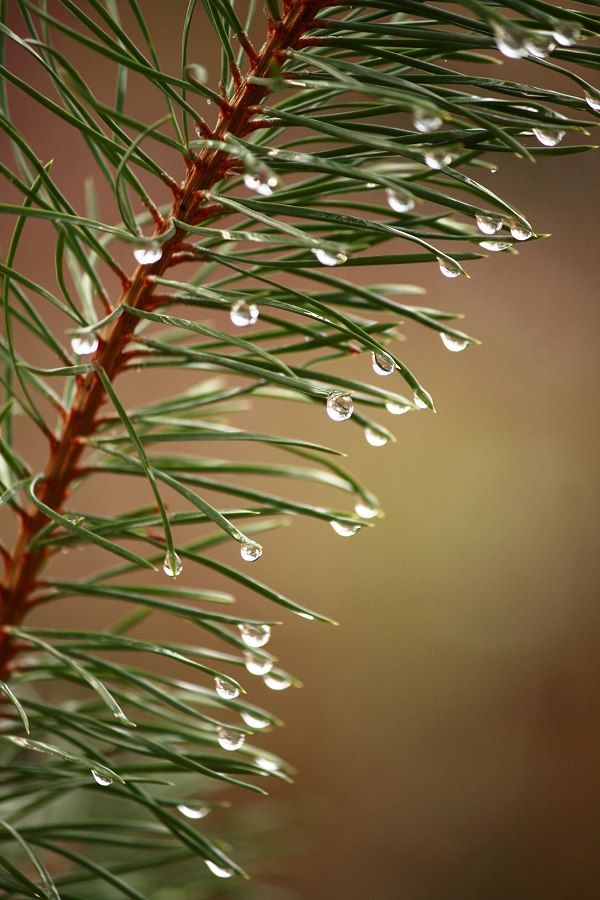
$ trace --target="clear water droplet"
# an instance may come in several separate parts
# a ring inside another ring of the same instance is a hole
[[[525,225],[517,220],[511,220],[510,225],[510,231],[513,238],[519,241],[526,241],[532,237],[532,230]]]
[[[254,624],[244,623],[238,625],[243,643],[248,647],[254,649],[258,649],[264,646],[269,642],[271,635],[271,627],[266,624]]]
[[[545,58],[554,50],[556,45],[552,39],[551,35],[545,34],[541,32],[535,32],[527,36],[525,43],[526,50],[533,56],[537,58]]]
[[[332,253],[322,248],[313,248],[312,252],[316,257],[319,262],[323,265],[331,267],[340,265],[347,262],[347,255],[342,252]]]
[[[175,571],[172,570],[171,564],[169,560],[168,553],[165,557],[163,564],[163,570],[166,575],[170,577],[176,577],[180,575],[183,569],[183,565],[181,560],[177,553],[175,553]]]
[[[427,409],[429,408],[426,402],[415,392],[413,397],[415,406],[416,406],[421,409]]]
[[[330,524],[332,528],[339,536],[348,537],[355,535],[360,527],[358,524],[353,524],[332,520]]]
[[[239,688],[231,682],[221,677],[216,676],[215,679],[215,687],[217,695],[224,700],[231,700],[235,699],[239,696],[240,692]]]
[[[481,214],[476,214],[476,223],[478,228],[483,234],[492,235],[498,232],[502,228],[503,220],[497,217]]]
[[[410,411],[411,407],[407,404],[403,404],[392,401],[388,401],[385,405],[386,410],[393,415],[402,415]]]
[[[479,246],[491,252],[500,252],[508,249],[512,246],[511,242],[499,240],[493,241],[480,241]]]
[[[99,341],[97,337],[93,332],[81,335],[73,336],[71,339],[71,348],[74,353],[79,356],[90,355],[96,352],[99,344]]]
[[[271,673],[264,676],[263,681],[266,686],[272,690],[280,691],[290,687],[292,683],[290,679],[284,676]]]
[[[297,615],[302,618],[306,620],[313,621],[315,620],[315,616],[308,613],[302,612],[296,612]]]
[[[201,126],[200,123],[196,122],[194,126],[194,129],[196,134],[199,139],[204,139],[205,135],[204,134]]]
[[[440,335],[444,345],[450,352],[462,352],[468,345],[470,341],[454,337],[448,334],[442,332]]]
[[[137,262],[141,265],[150,265],[160,260],[162,256],[162,248],[159,242],[154,240],[143,245],[139,246],[134,249],[133,254]]]
[[[378,508],[370,504],[366,500],[362,499],[357,500],[354,506],[354,509],[357,515],[364,519],[371,519],[376,517],[379,512]]]
[[[581,31],[577,22],[562,21],[555,23],[552,33],[553,37],[557,43],[563,46],[572,46],[580,40],[581,36]]]
[[[206,806],[193,807],[183,804],[177,806],[178,812],[187,818],[194,820],[198,820],[207,816],[210,812],[210,808]]]
[[[516,59],[521,58],[527,55],[527,49],[525,45],[527,34],[521,27],[507,23],[494,23],[493,27],[496,45],[502,54],[507,57]]]
[[[257,321],[259,317],[259,308],[254,304],[249,304],[245,301],[240,299],[233,304],[230,310],[230,319],[233,324],[239,327],[244,327],[254,325]]]
[[[395,368],[394,361],[387,354],[377,351],[372,351],[372,367],[375,374],[382,376],[387,376],[393,373]]]
[[[245,737],[243,733],[237,730],[223,726],[218,728],[217,733],[217,740],[222,749],[229,751],[234,751],[242,747],[244,743]]]
[[[327,398],[326,406],[327,414],[333,421],[340,422],[347,420],[352,416],[354,409],[354,405],[351,397],[340,392],[332,392]]]
[[[109,786],[113,783],[113,779],[108,776],[109,775],[102,774],[93,769],[91,771],[92,775],[97,784],[103,787]]]
[[[592,110],[596,112],[600,112],[600,96],[594,95],[586,91],[584,96],[587,104]]]
[[[210,860],[205,860],[206,865],[212,873],[216,876],[220,878],[229,878],[233,876],[234,872],[230,869],[223,868],[219,866]]]
[[[415,206],[415,201],[413,197],[404,191],[401,191],[387,188],[386,191],[386,197],[389,207],[394,211],[398,213],[403,213],[410,212]]]
[[[561,142],[565,135],[565,132],[555,128],[541,127],[543,128],[534,128],[533,133],[539,142],[543,145],[549,147],[557,146]]]
[[[455,264],[448,260],[444,259],[440,257],[438,261],[440,271],[445,277],[449,278],[453,278],[458,277],[461,273],[460,268]]]
[[[275,772],[279,770],[279,765],[275,760],[269,759],[265,757],[257,757],[254,761],[257,766],[262,769],[266,772]]]
[[[388,442],[388,437],[383,433],[371,428],[366,428],[364,432],[365,438],[368,444],[375,447],[380,447],[386,445]]]
[[[273,667],[273,661],[270,659],[259,658],[248,652],[244,652],[244,656],[246,669],[251,675],[262,676],[270,672]]]
[[[248,727],[255,729],[263,729],[269,726],[270,724],[269,720],[247,711],[241,711],[241,717]]]
[[[437,112],[429,110],[417,108],[414,112],[413,119],[413,124],[416,130],[422,133],[430,133],[438,130],[443,125],[443,119]]]
[[[424,155],[424,161],[427,166],[435,170],[439,170],[451,164],[453,159],[453,156],[451,152],[443,148],[433,148],[426,151]]]
[[[226,241],[230,241],[233,239],[231,234],[228,230],[224,230],[221,232],[222,238]]]
[[[251,190],[263,196],[271,196],[273,192],[279,185],[279,180],[276,174],[266,166],[260,163],[253,171],[245,173],[243,180],[246,187]]]
[[[263,551],[262,546],[253,542],[243,542],[240,547],[240,554],[243,560],[247,562],[253,562],[261,557]]]

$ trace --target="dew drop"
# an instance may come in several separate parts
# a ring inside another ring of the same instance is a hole
[[[258,658],[249,652],[245,652],[244,655],[246,669],[251,675],[262,676],[270,672],[273,666],[273,661],[269,659]]]
[[[339,536],[348,537],[355,535],[360,527],[358,524],[343,523],[335,520],[331,520],[330,524],[332,528]]]
[[[388,401],[385,405],[386,410],[393,415],[402,415],[410,411],[411,407],[407,404],[403,404],[397,403],[393,401]]]
[[[243,542],[240,547],[240,554],[243,560],[247,562],[253,562],[260,558],[263,551],[261,545],[251,542]]]
[[[254,304],[249,304],[242,300],[237,300],[232,306],[230,310],[230,319],[233,324],[239,327],[244,327],[254,325],[257,321],[259,317],[259,308]]]
[[[374,429],[366,428],[364,432],[365,438],[368,444],[375,447],[380,447],[386,445],[388,442],[388,437],[383,433]]]
[[[460,268],[455,264],[448,260],[442,258],[438,258],[438,262],[440,271],[445,277],[449,278],[453,278],[458,277],[461,273]]]
[[[212,873],[216,876],[220,878],[229,878],[233,876],[234,872],[230,869],[220,867],[210,860],[205,860],[206,865]]]
[[[581,31],[577,22],[562,21],[555,24],[553,28],[552,35],[556,42],[562,46],[571,46],[577,43],[581,37]]]
[[[243,623],[238,625],[243,643],[248,647],[254,649],[258,649],[266,645],[270,639],[271,635],[271,629],[269,625],[263,624],[256,625],[247,623]]]
[[[476,222],[477,226],[482,233],[488,235],[492,235],[498,232],[502,227],[504,221],[500,218],[482,214],[478,214],[476,217]]]
[[[261,164],[251,172],[247,172],[243,178],[244,183],[247,188],[263,196],[271,196],[274,189],[276,189],[279,183],[277,175],[265,165]]]
[[[217,731],[217,740],[222,749],[229,751],[234,751],[242,747],[244,743],[245,737],[243,733],[237,730],[225,727],[219,727]]]
[[[372,367],[375,374],[382,376],[387,376],[393,373],[395,368],[395,365],[392,359],[386,354],[379,351],[372,351]]]
[[[224,700],[231,700],[235,699],[239,696],[240,692],[239,688],[231,682],[223,678],[217,676],[215,679],[215,687],[217,695]]]
[[[343,263],[347,262],[347,255],[341,252],[340,252],[334,254],[322,248],[313,248],[312,251],[319,262],[323,265],[331,267],[343,264]]]
[[[414,400],[415,406],[416,406],[421,409],[427,409],[429,408],[426,402],[415,392],[414,395]]]
[[[99,343],[97,336],[91,332],[87,334],[75,336],[71,338],[71,348],[74,353],[79,356],[89,355],[95,353],[98,347]]]
[[[106,775],[100,773],[93,769],[91,771],[92,775],[97,784],[103,787],[109,786],[113,783],[113,779]]]
[[[160,260],[162,256],[162,249],[160,243],[156,239],[146,244],[136,247],[133,252],[136,261],[141,265],[150,265]]]
[[[207,816],[210,812],[210,808],[206,806],[195,807],[191,807],[184,804],[177,805],[178,812],[187,818],[194,820],[198,820]]]
[[[354,406],[351,396],[338,392],[333,392],[327,397],[326,408],[328,416],[334,421],[339,422],[345,421],[352,416],[354,410]]]
[[[526,241],[532,237],[532,231],[522,223],[517,220],[511,220],[510,225],[510,232],[513,238],[519,241]]]
[[[250,728],[259,729],[263,729],[270,725],[269,720],[246,711],[242,711],[241,716],[243,720]]]
[[[587,104],[592,110],[596,112],[600,112],[600,97],[592,94],[586,91],[585,94],[585,100]]]
[[[552,147],[556,146],[561,142],[565,135],[565,132],[555,128],[547,128],[537,128],[533,129],[533,133],[541,144],[548,147]]]
[[[313,621],[315,620],[315,616],[304,612],[297,612],[296,614],[300,617],[306,620]]]
[[[262,679],[265,685],[272,690],[280,691],[289,688],[292,683],[290,679],[284,676],[273,674],[268,674]]]
[[[163,564],[163,570],[166,575],[170,577],[176,577],[180,575],[182,571],[183,567],[182,562],[178,554],[176,552],[174,556],[175,564],[175,570],[173,571],[169,557],[168,553],[165,557]]]
[[[494,241],[483,241],[479,242],[479,246],[489,251],[494,252],[498,252],[503,251],[508,249],[513,245],[509,242],[498,240]]]
[[[551,36],[540,32],[536,32],[527,36],[525,43],[526,50],[533,56],[537,58],[546,58],[555,48],[555,44]]]
[[[357,515],[364,519],[371,519],[376,517],[379,512],[378,508],[368,503],[361,498],[355,503],[354,508]]]
[[[274,760],[263,757],[257,757],[254,761],[257,766],[262,769],[266,772],[275,772],[279,770],[279,764]]]
[[[399,191],[391,189],[386,189],[386,197],[388,205],[394,211],[398,213],[405,213],[411,211],[415,206],[415,200],[411,195],[403,191]]]
[[[452,352],[461,352],[469,345],[469,341],[451,336],[443,332],[440,333],[442,342],[447,349]]]
[[[230,241],[233,239],[231,234],[228,230],[224,230],[221,232],[222,238],[226,241]]]
[[[507,57],[516,59],[521,58],[527,55],[527,49],[525,45],[525,41],[527,37],[527,33],[519,27],[508,23],[495,23],[493,27],[496,45],[502,54]]]
[[[422,133],[430,133],[438,130],[443,125],[443,118],[436,112],[424,109],[417,108],[414,112],[413,119],[413,124],[416,130]]]
[[[432,148],[434,149],[427,150],[424,155],[424,161],[428,167],[436,170],[440,170],[445,167],[450,165],[453,159],[453,155],[447,150],[443,148]]]

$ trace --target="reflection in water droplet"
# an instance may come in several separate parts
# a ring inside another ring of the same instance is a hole
[[[600,97],[592,94],[586,91],[585,94],[585,99],[587,104],[592,110],[596,112],[600,112]]]
[[[279,181],[277,175],[264,164],[260,164],[251,172],[247,172],[243,178],[244,183],[247,188],[263,196],[268,196],[272,195],[274,189],[278,187]]]
[[[377,516],[379,512],[378,508],[368,503],[361,498],[355,503],[354,508],[357,515],[364,519],[371,519]]]
[[[234,729],[222,726],[217,729],[217,740],[222,749],[229,751],[234,751],[242,747],[244,743],[245,737],[243,733]]]
[[[533,129],[533,133],[541,144],[548,147],[552,147],[556,146],[561,142],[565,135],[565,132],[555,128],[542,127]]]
[[[165,557],[163,565],[163,570],[167,576],[172,577],[176,577],[180,575],[182,571],[183,567],[182,562],[178,554],[176,552],[174,556],[175,566],[175,571],[173,571],[169,558],[168,553]]]
[[[268,673],[273,667],[273,660],[254,657],[251,653],[245,651],[244,656],[246,669],[251,675],[262,676]]]
[[[443,123],[442,117],[437,113],[433,111],[418,108],[414,110],[413,120],[413,124],[416,130],[422,133],[430,133],[438,130]]]
[[[387,354],[377,351],[372,351],[372,366],[373,370],[377,375],[384,376],[390,375],[394,372],[395,366],[394,361]]]
[[[348,537],[355,535],[359,529],[360,525],[356,524],[345,523],[333,520],[330,523],[332,528],[339,536]]]
[[[239,327],[244,327],[255,324],[259,317],[259,308],[254,304],[249,304],[242,300],[237,300],[232,306],[230,310],[230,319],[233,324]]]
[[[388,442],[388,437],[383,433],[371,428],[366,428],[364,432],[366,441],[372,446],[379,447],[386,445]]]
[[[184,817],[194,820],[198,820],[204,818],[210,812],[210,808],[206,806],[194,807],[196,808],[190,807],[184,804],[177,805],[177,809]]]
[[[247,711],[242,711],[241,716],[243,720],[250,728],[259,729],[263,729],[270,725],[269,720]]]
[[[354,405],[351,397],[340,392],[333,392],[327,397],[326,408],[328,416],[334,421],[339,422],[347,420],[352,416],[354,409]]]
[[[497,47],[504,56],[517,59],[527,55],[527,49],[525,45],[525,40],[528,34],[520,27],[506,23],[494,23],[493,28]]]
[[[443,148],[433,148],[426,151],[424,155],[424,161],[428,167],[438,170],[450,165],[453,159],[453,155],[447,150]]]
[[[133,252],[136,261],[141,265],[150,265],[160,260],[162,256],[162,248],[159,242],[155,240],[151,241],[151,242],[135,248]]]
[[[332,253],[322,248],[313,248],[312,251],[319,262],[323,265],[331,267],[343,264],[343,263],[347,262],[347,255],[341,252],[336,253]]]
[[[109,786],[113,783],[113,779],[109,775],[102,774],[93,769],[91,771],[92,775],[97,784],[104,787]]]
[[[463,339],[457,338],[442,332],[440,333],[441,339],[445,347],[452,352],[461,352],[469,345],[469,341]]]
[[[205,862],[210,871],[216,876],[220,878],[229,878],[234,874],[233,870],[220,867],[210,860],[205,860]]]
[[[550,35],[539,32],[534,32],[528,36],[525,42],[525,46],[528,52],[533,56],[537,58],[546,58],[555,48],[555,44]]]
[[[231,682],[221,677],[216,676],[215,679],[215,686],[216,692],[220,698],[227,700],[232,700],[238,697],[240,693],[239,688]]]
[[[415,201],[413,197],[404,191],[390,189],[386,189],[386,197],[389,207],[394,211],[398,213],[405,213],[411,211],[415,206]]]
[[[508,249],[512,246],[511,242],[504,241],[498,240],[493,241],[480,241],[478,245],[489,251],[494,252],[498,252],[503,251]]]
[[[438,262],[440,271],[445,277],[449,278],[453,278],[457,277],[461,274],[461,270],[457,265],[448,260],[442,258],[438,258]]]
[[[571,46],[577,43],[580,39],[581,35],[581,31],[577,22],[561,21],[563,22],[556,22],[553,28],[552,34],[556,42],[563,46]]]
[[[526,241],[532,237],[532,231],[525,225],[517,220],[511,220],[510,225],[510,231],[513,238],[520,241]]]
[[[257,649],[266,645],[270,639],[271,635],[271,629],[269,625],[263,624],[254,625],[256,624],[243,623],[238,625],[243,643],[250,648]]]
[[[497,217],[480,214],[476,214],[476,224],[481,232],[487,235],[492,235],[498,232],[502,228],[503,220]]]
[[[421,409],[427,409],[429,408],[426,402],[415,392],[414,395],[414,400],[415,406],[416,406]]]
[[[289,678],[271,673],[265,676],[263,679],[264,684],[272,690],[280,691],[288,688],[292,683]]]
[[[98,347],[99,343],[97,336],[93,333],[91,333],[72,337],[70,342],[73,352],[79,356],[88,355],[95,353]]]
[[[262,546],[256,543],[249,542],[240,544],[240,554],[243,560],[247,562],[257,561],[263,553]]]
[[[385,405],[386,410],[393,415],[402,415],[406,413],[411,409],[410,405],[406,404],[397,403],[393,401],[388,401]]]

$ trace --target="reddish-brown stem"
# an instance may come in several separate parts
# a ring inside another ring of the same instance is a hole
[[[313,22],[323,0],[290,0],[284,4],[285,13],[281,21],[270,27],[266,42],[258,53],[252,48],[250,69],[238,85],[230,101],[222,103],[219,123],[214,133],[215,140],[223,139],[226,132],[241,138],[252,131],[251,117],[269,92],[267,87],[248,82],[249,76],[268,77],[273,62],[282,51],[295,47]],[[98,413],[105,400],[104,389],[95,373],[78,379],[76,394],[66,417],[59,441],[48,432],[51,448],[42,480],[37,483],[37,498],[50,508],[59,511],[68,496],[71,483],[81,468],[81,458],[86,446],[86,439],[94,433],[99,421]],[[37,577],[48,558],[48,548],[29,549],[33,539],[48,522],[47,516],[32,504],[27,518],[22,517],[16,543],[7,565],[0,596],[0,679],[5,679],[11,670],[18,648],[6,627],[19,624],[28,610],[31,597],[39,584]],[[216,215],[214,203],[200,210],[199,204],[208,191],[231,169],[234,162],[224,151],[204,148],[188,166],[185,182],[174,191],[174,200],[171,212],[164,222],[156,223],[158,232],[167,230],[173,218],[190,225]],[[161,259],[152,265],[138,266],[131,279],[114,264],[115,269],[122,279],[123,290],[119,301],[131,307],[146,310],[153,306],[154,281],[147,276],[161,276],[168,270],[185,235],[184,229],[176,228],[174,234],[163,244]],[[125,313],[106,328],[94,359],[97,366],[103,369],[112,381],[124,367],[126,358],[125,349],[135,330],[139,318],[129,313]]]

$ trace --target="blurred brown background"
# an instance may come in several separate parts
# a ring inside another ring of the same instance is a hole
[[[600,775],[600,639],[598,603],[599,404],[597,399],[599,330],[598,263],[599,156],[595,153],[533,164],[499,157],[499,171],[483,181],[524,211],[538,232],[552,232],[552,238],[520,247],[519,255],[500,254],[468,266],[471,281],[442,279],[435,265],[385,273],[384,279],[426,285],[426,304],[466,313],[465,328],[484,342],[458,355],[447,353],[436,335],[408,325],[401,355],[432,393],[438,411],[385,420],[399,440],[383,448],[371,448],[353,425],[334,426],[316,409],[289,421],[284,430],[347,449],[350,467],[382,499],[387,517],[348,542],[318,523],[301,521],[264,539],[265,555],[252,573],[341,622],[339,629],[287,617],[271,643],[283,666],[302,678],[304,690],[252,696],[280,713],[288,725],[263,739],[263,745],[291,761],[299,770],[294,786],[274,787],[275,795],[301,813],[302,848],[273,880],[301,898],[363,900],[463,898],[592,898],[600,895]],[[176,71],[180,24],[187,4],[143,2],[165,67]],[[88,159],[66,133],[37,127],[39,157],[56,157],[58,177],[87,175]],[[261,405],[257,427],[282,430],[282,406]],[[212,68],[205,33],[195,60]],[[24,103],[17,116],[34,128],[33,108]],[[181,582],[192,586],[198,573],[189,572]],[[161,110],[143,113],[150,122]]]

